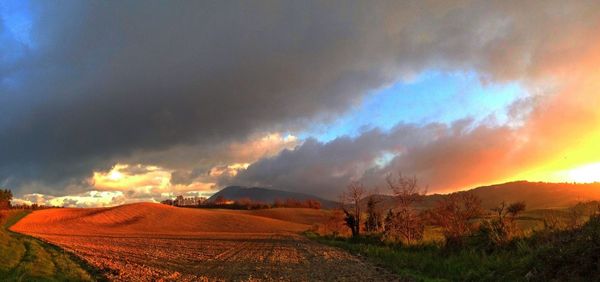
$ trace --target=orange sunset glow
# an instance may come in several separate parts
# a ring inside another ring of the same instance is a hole
[[[171,1],[161,0],[87,1],[0,0],[0,281],[551,281],[600,281],[600,94],[600,0],[458,0],[436,1],[391,0],[265,1]]]

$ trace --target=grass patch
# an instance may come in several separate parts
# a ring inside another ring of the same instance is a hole
[[[347,250],[354,254],[359,254],[376,264],[386,268],[402,276],[411,278],[417,281],[581,281],[597,281],[600,276],[600,216],[595,216],[580,228],[556,231],[534,231],[527,237],[513,239],[505,245],[492,248],[486,247],[476,235],[462,247],[457,249],[446,249],[442,244],[429,242],[413,246],[403,246],[396,244],[383,242],[374,237],[354,239],[318,235],[314,233],[306,233],[307,237],[318,242]]]
[[[308,237],[321,243],[344,249],[367,258],[376,264],[386,268],[404,277],[408,277],[418,281],[497,281],[501,280],[514,281],[524,280],[532,257],[517,250],[509,250],[490,253],[472,248],[468,248],[455,251],[448,251],[438,244],[428,243],[412,246],[402,246],[394,244],[388,244],[371,240],[354,240],[347,238],[322,237],[309,233]],[[515,260],[516,256],[520,258]]]
[[[29,213],[28,211],[10,210],[8,211],[0,211],[0,276],[3,281],[102,281],[106,280],[101,274],[70,253],[66,252],[58,247],[41,241],[32,237],[12,232],[7,229]]]

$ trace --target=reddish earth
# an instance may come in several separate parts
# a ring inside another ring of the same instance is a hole
[[[396,277],[339,249],[321,245],[306,239],[297,233],[310,228],[311,224],[327,218],[327,211],[300,209],[280,209],[249,211],[213,210],[178,208],[157,204],[143,203],[127,205],[111,208],[85,209],[52,209],[36,211],[12,226],[11,230],[34,236],[53,243],[73,252],[91,264],[102,270],[113,281],[293,281],[383,281],[396,280]]]
[[[76,235],[103,234],[173,234],[180,235],[185,234],[190,235],[207,232],[263,233],[284,232],[299,232],[307,229],[307,225],[264,217],[254,216],[236,211],[181,208],[158,204],[148,203],[139,203],[107,208],[72,209],[68,208],[62,209],[49,209],[37,211],[28,216],[13,226],[12,230],[30,234],[53,234]]]

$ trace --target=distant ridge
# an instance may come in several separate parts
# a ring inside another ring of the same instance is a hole
[[[472,192],[482,200],[482,205],[486,210],[495,207],[503,201],[509,202],[525,201],[528,210],[537,209],[560,208],[567,207],[583,201],[600,200],[600,183],[577,184],[573,183],[553,183],[517,181],[480,187],[457,192],[458,193]],[[336,202],[323,199],[313,195],[258,187],[228,186],[210,197],[208,201],[215,201],[219,196],[231,200],[239,200],[245,198],[261,202],[272,203],[276,200],[294,199],[301,201],[312,199],[319,201],[324,208],[334,208],[338,206]],[[432,194],[424,197],[417,207],[421,209],[433,207],[436,202],[444,198],[446,194]],[[395,206],[395,201],[391,195],[373,195],[380,200],[380,205],[384,210]],[[367,199],[363,199],[362,204],[366,206]]]
[[[456,192],[459,193],[472,193],[481,199],[483,207],[487,209],[495,207],[503,201],[509,202],[525,201],[528,210],[537,209],[560,208],[571,206],[579,202],[585,201],[600,200],[600,183],[588,183],[584,184],[564,183],[552,183],[519,181],[505,183],[478,187],[473,189]],[[418,208],[424,209],[433,207],[437,201],[442,199],[447,195],[443,194],[433,194],[425,196],[419,204]],[[396,203],[391,195],[375,195],[380,201],[380,205],[384,210],[393,207]],[[366,198],[361,202],[366,206]]]
[[[273,189],[257,187],[229,186],[212,195],[208,200],[208,202],[214,202],[217,198],[222,197],[229,200],[238,200],[246,198],[254,201],[268,203],[272,203],[277,200],[295,199],[293,200],[303,201],[311,199],[319,201],[323,208],[333,208],[337,206],[337,203],[333,201],[323,199],[313,195],[301,193],[291,192]]]
[[[571,183],[554,183],[517,181],[507,183],[480,187],[470,190],[481,198],[483,206],[493,206],[497,205],[499,201],[513,202],[518,201],[525,201],[530,209],[557,208],[567,207],[583,201],[600,200],[600,183],[587,183],[583,184]]]

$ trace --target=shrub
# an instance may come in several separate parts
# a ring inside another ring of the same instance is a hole
[[[503,201],[499,206],[493,209],[494,214],[493,218],[484,221],[480,226],[479,235],[488,249],[497,246],[505,245],[518,235],[520,230],[518,228],[515,221],[518,215],[524,211],[526,206],[524,202],[516,202],[508,205]]]
[[[588,221],[579,228],[543,234],[537,234],[529,240],[534,244],[540,244],[534,260],[535,264],[532,274],[536,280],[545,281],[584,281],[589,280],[593,277],[600,277],[600,216],[594,214]]]

